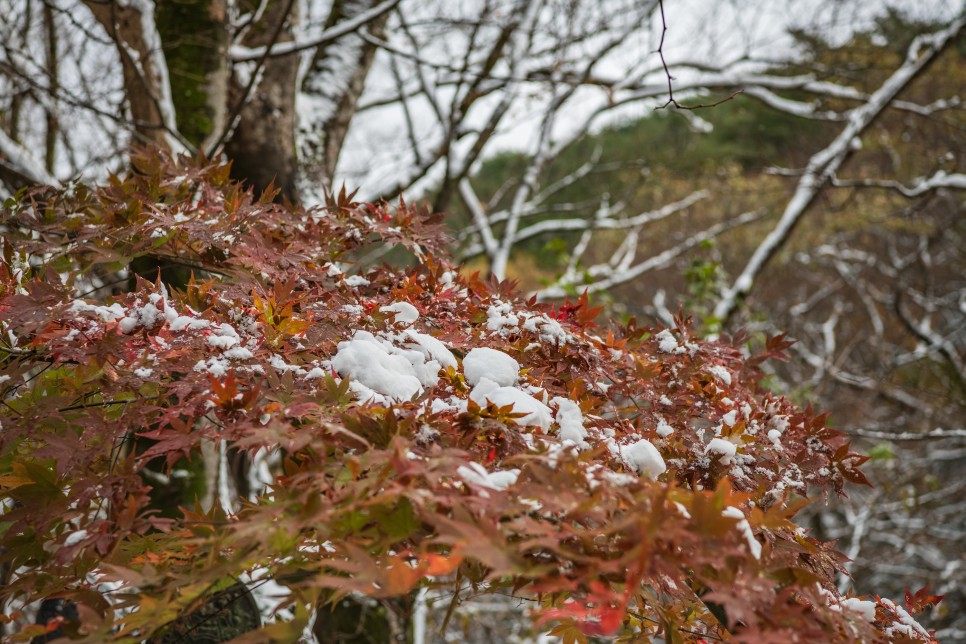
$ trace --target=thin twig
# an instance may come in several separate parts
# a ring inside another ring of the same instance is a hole
[[[734,99],[739,95],[743,93],[743,89],[738,89],[728,96],[712,103],[705,103],[689,106],[681,104],[674,98],[672,76],[665,58],[663,50],[666,34],[668,30],[663,4],[663,0],[658,1],[662,25],[662,30],[660,42],[657,51],[667,79],[668,91],[668,101],[655,109],[664,109],[671,105],[679,109],[691,111],[692,110],[715,107]]]
[[[679,632],[697,635],[703,638],[716,640],[719,641],[724,641],[723,638],[707,633],[691,630],[679,626],[678,630]],[[637,612],[628,610],[627,614],[643,621],[648,621],[660,625],[661,622],[653,618],[651,618]]]
[[[58,412],[64,412],[88,408],[103,407],[117,405],[126,405],[142,399],[125,399],[123,400],[114,400],[90,403],[84,403],[72,405],[58,409]]]

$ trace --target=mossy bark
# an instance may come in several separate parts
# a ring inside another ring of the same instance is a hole
[[[228,49],[229,37],[226,20],[226,0],[169,0],[157,3],[155,19],[167,63],[172,100],[174,104],[178,129],[185,138],[197,148],[206,148],[213,138],[217,138],[224,128],[227,109]]]

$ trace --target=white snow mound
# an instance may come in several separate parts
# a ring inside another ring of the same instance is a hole
[[[552,420],[552,416],[550,408],[521,389],[514,387],[502,387],[488,378],[481,378],[479,383],[470,393],[470,399],[482,407],[486,405],[487,401],[499,407],[513,405],[513,412],[526,415],[514,419],[515,423],[521,426],[539,426],[545,431],[549,430]]]
[[[520,369],[519,363],[512,357],[501,351],[483,347],[470,350],[463,360],[464,375],[468,384],[475,387],[484,377],[502,387],[511,387],[517,383]]]
[[[419,315],[418,310],[411,304],[407,302],[397,302],[391,305],[384,306],[379,309],[382,312],[395,313],[393,322],[397,324],[412,324],[418,319]]]
[[[663,458],[658,450],[647,439],[642,439],[632,444],[621,446],[619,450],[622,460],[631,468],[640,474],[646,476],[652,480],[656,480],[667,469]]]
[[[358,384],[396,402],[409,400],[423,391],[423,384],[417,372],[417,365],[413,362],[418,362],[420,367],[435,365],[437,373],[440,364],[432,360],[428,365],[424,365],[425,357],[422,353],[407,350],[406,355],[390,352],[391,344],[388,348],[387,343],[381,342],[368,332],[358,330],[350,340],[339,343],[337,353],[332,359],[332,366],[341,376],[351,378],[354,391],[362,397],[367,398],[365,390],[359,388]]]

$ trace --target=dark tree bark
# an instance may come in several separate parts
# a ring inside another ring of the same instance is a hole
[[[225,153],[232,162],[232,176],[248,182],[259,194],[272,184],[279,190],[277,198],[298,202],[295,130],[296,121],[295,110],[296,82],[299,63],[297,53],[280,56],[268,56],[260,67],[260,79],[246,99],[250,79],[242,77],[236,72],[230,80],[229,105],[233,108],[245,101],[238,114],[238,123],[225,146]],[[270,0],[259,20],[251,27],[242,44],[252,47],[267,46],[293,40],[293,28],[297,21],[297,3],[290,0]]]

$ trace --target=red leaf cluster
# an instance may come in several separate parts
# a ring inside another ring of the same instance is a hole
[[[173,163],[148,155],[135,159],[136,172],[97,188],[29,192],[4,209],[0,294],[0,423],[0,560],[7,571],[0,602],[15,608],[47,596],[65,597],[82,607],[84,634],[103,640],[148,637],[230,577],[267,575],[290,593],[275,600],[298,614],[351,592],[386,598],[421,587],[469,584],[481,592],[508,592],[533,599],[534,619],[568,640],[615,633],[641,639],[660,635],[669,640],[732,637],[747,641],[869,641],[902,635],[928,641],[929,635],[892,602],[839,597],[833,586],[843,555],[797,528],[792,519],[810,494],[841,493],[846,482],[867,482],[858,468],[864,460],[823,417],[760,388],[758,365],[788,348],[785,338],[769,340],[762,355],[746,357],[742,337],[707,342],[694,337],[684,319],[673,329],[641,329],[634,323],[599,331],[587,295],[557,308],[519,298],[510,286],[462,276],[444,256],[439,218],[409,206],[359,204],[343,192],[318,209],[306,210],[259,201],[228,179],[225,167]],[[362,263],[385,247],[405,247],[415,260],[406,268]],[[150,257],[161,271],[125,293],[127,265]],[[913,612],[939,601],[922,590],[906,600]],[[242,479],[224,476],[232,457],[249,465]],[[32,631],[15,613],[1,618],[20,627],[21,638]],[[191,275],[179,284],[164,273],[173,266]],[[183,497],[161,501],[182,480]]]

